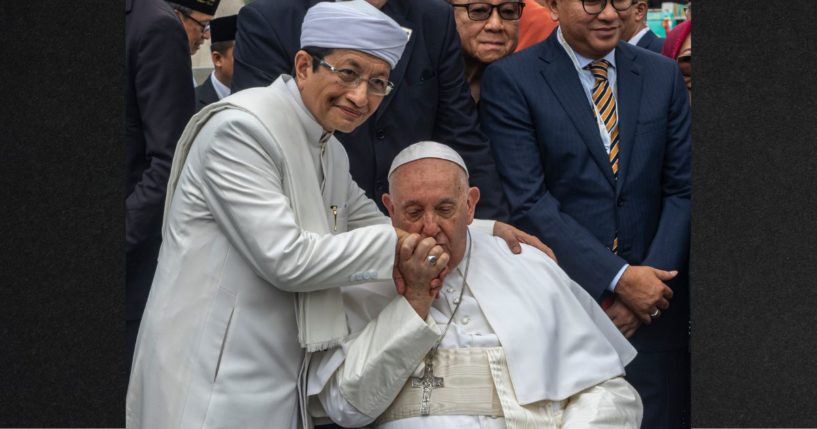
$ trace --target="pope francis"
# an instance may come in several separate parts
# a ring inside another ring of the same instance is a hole
[[[374,283],[343,288],[343,297],[354,336],[343,341],[342,346],[314,356],[309,372],[310,411],[316,416],[327,416],[345,428],[370,424],[380,429],[472,428],[476,429],[639,428],[643,407],[637,391],[623,379],[624,367],[637,353],[592,298],[549,258],[527,245],[520,256],[512,256],[502,241],[469,227],[479,195],[478,188],[468,187],[466,165],[455,151],[439,143],[421,142],[402,150],[393,161],[389,177],[390,189],[383,199],[395,226],[435,241],[450,258],[432,259],[427,264],[447,263],[449,271],[441,288],[431,287],[427,273],[406,279],[406,293],[399,297],[392,288]]]

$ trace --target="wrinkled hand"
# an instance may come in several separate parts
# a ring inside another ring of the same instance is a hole
[[[403,295],[405,292],[405,284],[404,280],[401,275],[398,268],[398,264],[400,249],[402,245],[404,240],[409,236],[409,233],[399,228],[395,227],[395,231],[398,237],[398,238],[395,250],[395,257],[393,269],[393,278],[396,288],[398,294]]]
[[[653,321],[650,315],[657,309],[664,311],[669,307],[669,300],[673,297],[673,292],[664,282],[672,279],[677,275],[677,271],[665,271],[646,266],[634,266],[630,265],[623,273],[615,289],[616,296],[624,304],[645,324],[649,324]]]
[[[434,299],[437,295],[443,283],[443,279],[447,273],[447,266],[450,256],[436,242],[432,237],[421,238],[418,234],[411,234],[401,241],[399,250],[398,248],[397,265],[398,271],[404,285],[404,290],[402,294],[409,302],[421,318],[425,318]],[[438,258],[435,265],[428,264],[427,257],[432,255]]]
[[[619,330],[626,338],[630,338],[635,333],[642,323],[640,319],[625,305],[616,297],[611,306],[605,310],[606,313],[611,320]]]
[[[512,253],[517,254],[521,253],[521,243],[527,244],[532,246],[547,254],[553,260],[557,262],[555,255],[551,249],[534,236],[526,233],[508,224],[498,221],[494,223],[493,235],[501,238],[506,242]]]

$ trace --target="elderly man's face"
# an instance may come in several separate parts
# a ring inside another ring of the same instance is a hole
[[[622,21],[621,33],[621,40],[627,41],[633,37],[640,29],[643,18],[638,5],[637,7],[638,1],[633,1],[632,5],[627,9],[623,11],[619,11],[619,15]],[[644,9],[646,10],[646,4],[643,5]]]
[[[390,67],[386,61],[359,51],[343,49],[337,49],[324,58],[324,62],[313,71],[313,57],[304,51],[300,51],[296,54],[295,67],[299,87],[305,105],[325,130],[330,131],[338,130],[347,133],[352,131],[368,119],[382,101],[384,96],[372,93],[369,80],[373,78],[388,80]],[[357,85],[344,82],[337,73],[349,73],[350,70],[360,76],[360,81]],[[334,67],[334,72],[330,67]]]
[[[465,54],[483,63],[490,63],[511,54],[517,46],[519,29],[519,20],[503,19],[500,15],[500,10],[495,8],[489,12],[491,16],[486,20],[475,20],[470,17],[466,7],[454,7],[456,26],[460,37],[462,48]],[[507,9],[502,13],[509,14],[520,6],[509,0],[480,0],[476,2],[472,0],[465,1],[461,0],[455,0],[452,5],[465,5],[471,3],[471,16],[477,16],[490,8],[490,5],[499,5],[505,3],[500,9]]]
[[[585,57],[593,59],[602,58],[614,49],[620,38],[622,23],[619,13],[613,6],[611,1],[607,1],[602,11],[597,15],[588,14],[585,10],[581,0],[548,0],[553,19],[557,20],[565,39],[574,50]]]
[[[212,15],[208,15],[198,11],[193,11],[188,15],[179,10],[175,10],[180,19],[184,27],[188,37],[189,46],[191,55],[194,55],[205,41],[210,38],[209,24],[213,17]]]
[[[473,220],[475,207],[479,198],[479,190],[474,187],[469,188],[465,172],[458,166],[450,161],[433,158],[425,158],[410,162],[396,169],[391,177],[390,193],[383,195],[383,202],[388,210],[394,226],[411,233],[417,233],[424,237],[433,237],[437,242],[450,256],[449,269],[454,269],[463,258],[467,241],[467,227]]]

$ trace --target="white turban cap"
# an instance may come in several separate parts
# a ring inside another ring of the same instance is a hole
[[[321,2],[309,9],[303,21],[300,42],[302,48],[310,46],[324,48],[353,49],[375,56],[388,62],[391,68],[395,67],[408,41],[408,35],[395,21],[364,0],[350,0],[352,1]]]
[[[447,145],[431,141],[422,141],[411,145],[402,150],[394,159],[391,165],[388,175],[389,179],[396,169],[405,164],[417,160],[427,158],[434,158],[446,160],[454,163],[463,169],[467,178],[469,174],[464,161],[458,153]]]

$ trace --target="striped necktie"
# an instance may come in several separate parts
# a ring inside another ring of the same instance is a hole
[[[608,68],[611,64],[606,60],[601,59],[590,64],[589,68],[595,79],[592,94],[593,101],[600,116],[610,136],[610,145],[609,158],[614,177],[616,180],[619,166],[619,138],[618,118],[615,98],[611,87],[608,80]]]
[[[619,143],[620,139],[619,132],[616,102],[613,92],[608,80],[608,68],[611,64],[606,60],[603,59],[595,61],[588,66],[595,79],[592,94],[593,101],[600,116],[610,136],[610,143],[609,160],[615,181],[618,179],[619,159]],[[618,250],[618,237],[615,236],[611,250],[616,254]]]

